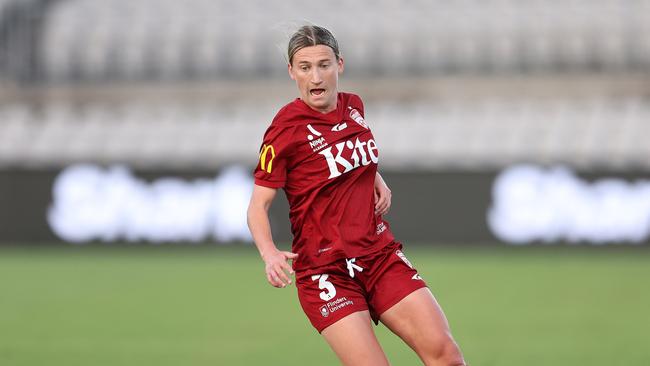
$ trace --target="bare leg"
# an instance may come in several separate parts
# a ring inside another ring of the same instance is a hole
[[[462,355],[450,332],[448,323],[442,310],[428,288],[420,288],[407,296],[380,316],[380,320],[394,333],[406,342],[418,355],[426,366],[457,366],[466,365]]]
[[[325,329],[321,333],[341,361],[343,365],[350,366],[389,366],[388,361],[376,337],[371,324],[371,318],[368,311],[360,311],[349,315],[338,321]]]

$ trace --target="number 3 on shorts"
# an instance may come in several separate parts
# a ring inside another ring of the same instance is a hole
[[[314,275],[311,277],[312,281],[319,280],[318,285],[320,289],[325,291],[320,292],[320,298],[324,301],[328,301],[336,296],[336,290],[333,284],[327,280],[329,276],[328,274],[324,274],[320,275]]]

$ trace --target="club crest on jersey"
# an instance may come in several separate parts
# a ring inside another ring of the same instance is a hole
[[[308,124],[307,127],[308,129],[311,133],[307,135],[307,138],[309,142],[309,144],[313,151],[316,152],[322,149],[328,145],[321,133],[314,129],[311,125],[312,124]]]
[[[360,125],[366,129],[368,129],[369,128],[363,117],[361,115],[357,110],[351,107],[347,107],[350,109],[350,115],[349,113],[350,118]]]

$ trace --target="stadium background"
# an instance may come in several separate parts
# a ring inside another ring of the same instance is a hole
[[[261,264],[247,234],[244,215],[262,133],[278,108],[297,96],[286,70],[284,52],[289,35],[301,24],[313,23],[329,27],[339,40],[346,67],[340,88],[363,96],[367,118],[381,149],[381,170],[394,192],[393,208],[387,219],[447,312],[455,334],[472,365],[650,364],[645,338],[650,325],[649,253],[650,205],[650,1],[645,0],[336,1],[330,2],[194,0],[0,0],[0,365],[66,364],[331,365],[336,361],[302,315],[292,291],[275,291],[264,283]],[[278,199],[271,212],[276,241],[287,248],[290,239],[284,199]],[[379,333],[394,364],[415,364],[414,355],[379,326]]]

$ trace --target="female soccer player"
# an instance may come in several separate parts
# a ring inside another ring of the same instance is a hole
[[[401,251],[402,245],[396,241],[387,222],[382,218],[391,205],[391,192],[378,172],[378,146],[364,117],[364,106],[359,96],[338,91],[338,76],[345,70],[337,42],[329,31],[321,27],[309,25],[301,28],[291,37],[288,47],[288,73],[297,85],[300,97],[283,107],[276,115],[265,134],[255,175],[255,184],[248,211],[248,224],[254,240],[264,262],[267,280],[273,286],[281,288],[291,284],[294,271],[299,300],[304,311],[312,324],[322,335],[344,365],[388,365],[388,361],[374,333],[371,322],[382,322],[412,348],[426,365],[465,365],[461,352],[452,337],[444,314],[425,283]],[[273,242],[268,216],[268,210],[279,188],[284,190],[290,206],[290,219],[293,236],[292,252],[280,251]]]

